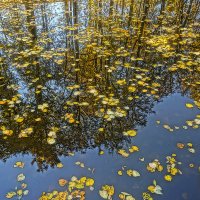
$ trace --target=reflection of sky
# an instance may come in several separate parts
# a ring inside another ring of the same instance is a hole
[[[200,199],[199,184],[199,173],[197,168],[200,163],[198,157],[200,150],[199,141],[200,139],[199,130],[190,128],[187,130],[181,129],[173,132],[169,132],[160,125],[155,124],[155,120],[160,120],[162,124],[166,123],[172,125],[184,125],[185,120],[194,118],[198,111],[184,108],[186,102],[190,102],[191,100],[178,94],[173,95],[168,97],[162,102],[156,105],[154,109],[156,113],[149,116],[147,126],[144,128],[139,128],[137,137],[133,139],[132,144],[139,146],[141,150],[137,153],[133,154],[128,158],[122,158],[121,156],[114,154],[113,155],[109,154],[105,151],[105,155],[99,156],[97,150],[88,150],[86,154],[76,153],[74,157],[61,158],[65,168],[59,169],[50,169],[47,171],[42,173],[36,172],[37,166],[31,166],[31,156],[23,156],[19,155],[10,159],[5,163],[0,162],[0,183],[4,183],[1,186],[1,197],[9,191],[14,189],[17,184],[16,177],[18,174],[23,172],[26,176],[26,182],[31,193],[24,199],[31,200],[38,199],[39,195],[44,191],[60,190],[64,189],[58,186],[58,179],[63,178],[69,180],[73,175],[78,177],[85,176],[95,178],[95,191],[92,192],[88,190],[86,192],[86,199],[92,200],[101,198],[98,195],[98,191],[103,184],[111,184],[115,186],[116,192],[114,199],[117,199],[117,194],[122,191],[130,193],[134,195],[136,199],[141,199],[141,195],[152,182],[155,178],[159,185],[163,188],[163,196],[154,195],[155,199],[170,200],[168,199],[179,200],[185,199],[192,200],[196,200]],[[177,160],[183,163],[179,168],[183,173],[183,175],[176,175],[171,183],[165,182],[163,178],[166,173],[166,169],[162,172],[151,173],[146,171],[146,165],[154,159],[159,159],[162,165],[166,167],[166,161],[165,157],[173,153],[177,154]],[[141,177],[136,178],[132,177],[128,177],[125,173],[123,176],[118,176],[117,171],[123,166],[127,166],[127,169],[135,169],[141,173]],[[176,148],[176,142],[181,142],[185,143],[192,142],[197,153],[195,155],[188,152],[187,148],[181,150]],[[25,162],[25,169],[21,169],[11,168],[17,160]],[[80,168],[74,164],[77,160],[84,163],[86,167],[84,168]],[[196,167],[193,169],[189,169],[189,163],[194,163]],[[96,169],[93,174],[87,170],[88,167]],[[143,157],[146,159],[143,163],[138,159]]]
[[[58,47],[62,48],[60,47],[65,48],[65,45],[62,41],[66,38],[63,38],[66,36],[64,32],[63,34],[63,28],[60,27],[65,27],[66,19],[65,21],[64,7],[64,3],[60,2],[59,3],[55,3],[41,4],[35,11],[36,18],[37,30],[40,34],[43,28],[43,21],[45,24],[46,27],[47,25],[48,30],[54,30],[54,32],[48,32],[48,37],[53,39],[55,43],[54,45],[63,45]],[[42,5],[44,12],[42,17]],[[44,20],[47,19],[47,22]],[[46,19],[45,17],[46,14]]]

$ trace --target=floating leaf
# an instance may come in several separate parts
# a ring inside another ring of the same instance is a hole
[[[29,191],[30,190],[24,190],[23,193],[24,196],[28,195]]]
[[[103,155],[104,153],[105,152],[101,150],[99,153],[99,155]]]
[[[19,161],[17,162],[16,162],[14,166],[15,168],[19,167],[20,168],[24,168],[24,163],[20,161]]]
[[[119,195],[119,199],[124,200],[135,200],[135,198],[130,194],[125,192],[121,192]]]
[[[162,192],[162,188],[158,185],[157,184],[154,190],[154,193],[157,194],[162,195],[163,193]]]
[[[114,187],[109,185],[103,185],[100,191],[99,192],[100,196],[105,199],[111,200],[113,195],[114,195]]]
[[[89,186],[87,187],[92,186],[94,185],[94,179],[90,178],[86,179],[86,183],[85,181],[86,186]]]
[[[19,189],[21,190],[17,190],[17,194],[18,196],[22,196],[23,192],[23,190]]]
[[[137,132],[134,130],[131,130],[123,132],[124,136],[129,136],[133,137],[137,135]]]
[[[172,176],[170,175],[165,175],[164,179],[167,181],[172,181]]]
[[[22,181],[25,179],[25,175],[22,173],[17,176],[17,181],[21,182]]]
[[[16,192],[10,192],[6,194],[6,198],[10,199],[14,197],[15,195],[16,197]]]
[[[191,153],[195,153],[195,149],[193,148],[188,148],[188,151]]]
[[[99,192],[100,196],[104,199],[109,199],[109,195],[108,195],[107,191],[101,190]]]
[[[67,180],[63,179],[59,179],[59,181],[58,182],[61,187],[65,186],[67,184]]]
[[[135,92],[136,90],[136,88],[132,86],[129,86],[128,89],[129,92]]]
[[[140,173],[138,171],[129,169],[128,171],[127,169],[127,174],[128,176],[139,177],[140,175]]]
[[[122,176],[123,172],[120,170],[117,172],[119,176]]]
[[[59,163],[55,166],[57,166],[57,168],[63,168],[63,164],[61,163]]]
[[[120,149],[119,151],[118,149],[118,153],[124,157],[128,157],[129,156],[129,152],[128,154],[124,149]]]
[[[177,147],[180,149],[183,149],[185,145],[182,143],[177,143]]]
[[[186,102],[186,107],[189,108],[193,108],[194,107],[193,104],[187,103]]]
[[[56,142],[54,138],[47,138],[48,145],[49,144],[54,144]]]

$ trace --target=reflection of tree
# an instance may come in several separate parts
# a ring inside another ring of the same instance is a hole
[[[153,104],[147,101],[146,104],[141,103],[142,110],[135,107],[132,114],[132,118],[122,120],[118,119],[108,122],[94,116],[93,113],[85,111],[81,113],[81,121],[80,125],[70,125],[60,116],[64,116],[65,112],[62,106],[54,103],[54,99],[50,98],[45,100],[50,106],[48,113],[38,113],[35,109],[32,113],[31,109],[35,108],[33,103],[21,103],[18,108],[14,107],[15,113],[11,112],[12,114],[6,115],[9,111],[8,107],[2,106],[1,111],[3,114],[3,121],[1,121],[1,126],[4,126],[8,129],[13,129],[14,134],[6,139],[2,137],[0,143],[2,151],[1,152],[1,158],[5,160],[11,155],[19,153],[32,153],[34,156],[40,170],[45,169],[48,164],[53,165],[59,162],[59,155],[66,155],[70,152],[79,151],[84,151],[88,148],[100,147],[103,145],[112,151],[121,147],[124,141],[129,141],[122,134],[124,126],[131,128],[138,124],[145,124],[146,116]],[[60,129],[57,135],[56,145],[48,145],[46,139],[51,127],[57,127]],[[19,138],[20,132],[28,127],[32,127],[34,131],[28,138]],[[26,117],[22,125],[15,122],[14,118],[15,114],[23,114]],[[107,130],[104,132],[98,132],[98,127],[103,127]],[[72,107],[69,111],[76,113],[76,107]],[[39,122],[34,122],[39,116],[42,120]],[[87,109],[94,109],[90,105]],[[7,99],[6,96],[3,97]]]
[[[160,11],[155,1],[147,0],[145,5],[137,4],[131,0],[127,6],[124,0],[121,5],[114,1],[88,1],[88,11],[83,12],[80,8],[84,6],[84,1],[69,1],[61,2],[58,13],[54,7],[58,4],[51,4],[47,1],[43,4],[38,4],[33,1],[24,1],[24,4],[18,4],[14,6],[5,6],[1,14],[8,17],[0,21],[3,30],[0,39],[1,46],[0,91],[0,100],[5,101],[0,106],[0,126],[13,131],[13,135],[9,136],[2,134],[0,144],[1,149],[0,158],[5,160],[11,156],[20,153],[25,154],[30,153],[34,155],[33,163],[37,162],[39,170],[47,169],[49,165],[53,166],[59,162],[59,156],[63,155],[67,156],[72,152],[79,151],[84,152],[89,148],[103,148],[104,146],[112,152],[131,140],[123,135],[123,131],[146,125],[147,115],[151,113],[155,102],[179,89],[184,92],[189,89],[193,98],[199,101],[199,96],[196,89],[199,81],[199,71],[191,68],[189,74],[182,65],[187,53],[190,60],[194,57],[194,62],[191,66],[196,67],[197,57],[189,51],[195,51],[198,47],[195,41],[195,31],[192,27],[188,31],[183,30],[181,34],[186,36],[179,39],[169,27],[180,22],[172,20],[171,16],[174,12],[184,18],[181,22],[185,27],[192,19],[188,15],[194,16],[195,8],[192,1],[181,10],[187,9],[188,16],[173,8],[173,2],[162,2]],[[56,128],[56,143],[51,145],[47,144],[48,133]],[[187,37],[191,37],[188,52],[184,51],[183,45],[177,45],[176,41],[188,43]],[[20,137],[21,133],[29,128],[34,129],[25,137]],[[24,120],[20,123],[16,121],[16,115],[23,116]],[[48,107],[44,113],[39,107],[46,103]],[[150,18],[155,21],[155,27],[147,20]],[[173,53],[178,51],[178,56]]]

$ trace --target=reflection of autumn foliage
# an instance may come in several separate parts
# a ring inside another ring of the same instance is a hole
[[[193,71],[190,76],[187,76],[187,77],[183,79],[183,83],[182,85],[183,91],[189,91],[190,97],[195,100],[193,101],[200,102],[200,71]]]
[[[1,30],[0,41],[0,118],[1,148],[0,157],[5,160],[11,155],[19,153],[32,153],[34,157],[33,163],[37,162],[39,170],[47,169],[48,165],[53,166],[59,162],[59,155],[68,156],[71,152],[80,151],[84,152],[88,148],[99,148],[99,151],[104,146],[111,151],[117,150],[125,143],[131,140],[123,135],[123,131],[146,125],[147,115],[152,112],[153,105],[166,96],[180,90],[184,95],[187,91],[195,101],[200,102],[199,89],[199,46],[196,2],[191,0],[183,4],[179,1],[158,1],[145,0],[144,5],[131,0],[121,4],[117,1],[102,1],[88,0],[88,9],[85,8],[85,1],[43,1],[18,1],[13,4],[5,1],[0,3]]]

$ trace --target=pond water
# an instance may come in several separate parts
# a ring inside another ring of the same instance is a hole
[[[175,200],[200,200],[200,162],[199,158],[200,148],[200,100],[199,17],[198,2],[190,0],[183,4],[179,1],[153,1],[149,0],[139,1],[92,0],[64,1],[5,1],[0,4],[0,187],[0,199],[49,200],[79,199],[94,200],[99,199],[150,200],[154,199]]]

